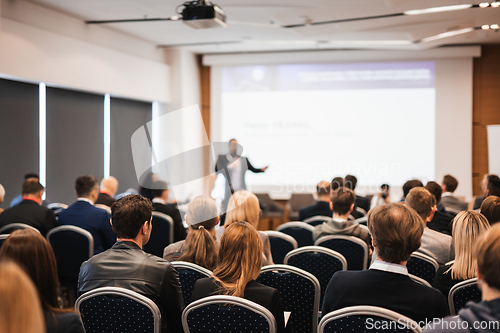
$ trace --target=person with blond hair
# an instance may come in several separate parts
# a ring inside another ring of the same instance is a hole
[[[41,307],[36,288],[33,283],[24,271],[15,264],[11,262],[0,262],[0,331],[3,333],[45,333],[45,326]]]
[[[496,224],[478,239],[474,247],[474,251],[477,262],[477,284],[482,294],[480,303],[468,302],[466,306],[459,311],[457,316],[447,317],[440,321],[427,326],[423,333],[436,333],[440,332],[445,333],[491,333],[500,331],[500,228],[500,224]]]
[[[215,234],[215,227],[219,222],[217,207],[214,200],[207,196],[198,196],[189,203],[185,217],[185,222],[189,225],[187,239],[169,245],[165,248],[163,258],[169,261],[175,261],[179,260],[193,263],[211,270],[215,269],[217,265],[218,245]]]
[[[261,212],[258,199],[253,193],[245,190],[241,190],[234,193],[230,200],[228,205],[224,227],[217,230],[217,239],[220,241],[225,229],[231,224],[235,222],[244,221],[249,222],[257,231]],[[273,265],[273,260],[268,236],[264,232],[258,231],[258,233],[262,240],[263,244],[263,265]]]
[[[213,277],[200,279],[195,284],[192,296],[193,301],[209,296],[216,295],[226,295],[244,298],[261,305],[270,311],[274,316],[276,321],[278,333],[285,332],[284,317],[283,309],[280,295],[278,291],[271,287],[263,285],[254,280],[259,276],[262,263],[262,249],[263,245],[262,240],[256,230],[250,223],[242,221],[235,221],[227,226],[225,231],[221,239],[218,257],[219,262],[217,267],[213,272]]]
[[[474,253],[473,249],[479,237],[486,233],[490,227],[487,219],[482,214],[472,211],[462,211],[454,218],[453,225],[453,239],[455,251],[455,260],[448,263],[440,267],[437,272],[433,282],[433,287],[439,290],[447,297],[451,288],[456,284],[465,280],[477,277]]]

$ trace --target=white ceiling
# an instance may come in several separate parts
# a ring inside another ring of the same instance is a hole
[[[444,0],[255,0],[213,0],[227,13],[228,27],[202,30],[196,30],[179,21],[122,23],[106,24],[107,27],[162,45],[221,42],[221,44],[184,47],[198,53],[215,53],[261,51],[302,50],[333,48],[353,49],[360,48],[405,49],[421,49],[454,44],[469,44],[500,43],[500,32],[478,30],[465,34],[420,44],[396,45],[387,45],[387,41],[398,43],[410,42],[449,31],[490,24],[500,24],[500,8],[477,8],[458,11],[411,16],[404,16],[364,21],[286,29],[272,26],[302,23],[306,17],[313,21],[333,20],[396,13],[409,10],[468,3],[474,4],[479,2]],[[175,9],[183,0],[30,0],[30,2],[55,9],[85,20],[127,19],[149,17],[167,17],[176,15]]]

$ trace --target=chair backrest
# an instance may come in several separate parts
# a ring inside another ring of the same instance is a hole
[[[450,315],[456,315],[460,309],[464,307],[468,301],[473,301],[477,302],[481,301],[481,292],[477,284],[477,277],[472,279],[466,280],[456,284],[450,290],[448,296],[448,300],[450,312]]]
[[[312,234],[314,227],[306,223],[302,222],[288,222],[281,225],[276,230],[291,236],[296,240],[299,247],[310,246],[314,244],[314,240],[313,239]]]
[[[17,230],[26,229],[30,229],[40,233],[39,230],[29,225],[22,223],[10,223],[0,228],[0,234],[9,234]]]
[[[283,310],[291,312],[290,321],[296,333],[316,333],[318,324],[318,315],[320,303],[320,286],[319,282],[314,275],[296,267],[285,265],[270,265],[262,268],[261,272],[257,280],[260,283],[274,288],[278,290],[280,294],[283,306]]]
[[[318,280],[321,286],[320,301],[322,304],[325,291],[327,286],[335,272],[347,269],[347,261],[340,253],[320,246],[307,246],[305,247],[299,248],[288,253],[284,261],[285,265],[291,265],[304,270],[314,275]]]
[[[359,218],[354,221],[361,225],[366,226],[367,226],[367,216],[366,216]]]
[[[148,243],[143,246],[143,250],[148,253],[155,255],[162,258],[165,247],[172,243],[173,243],[174,229],[173,223],[173,219],[169,216],[161,212],[153,211],[152,214],[152,230],[150,238]]]
[[[407,264],[408,271],[410,275],[411,274],[421,278],[428,282],[430,284],[432,284],[436,273],[439,266],[436,260],[426,255],[417,252],[413,252]]]
[[[193,263],[182,261],[173,261],[172,264],[176,269],[178,273],[184,300],[185,305],[189,304],[191,301],[194,285],[198,279],[212,276],[212,271],[200,266]]]
[[[86,333],[119,332],[131,332],[160,333],[161,329],[161,316],[160,311],[156,304],[148,298],[133,291],[127,289],[115,287],[105,287],[95,289],[84,294],[77,299],[75,306],[75,310],[80,313]]]
[[[269,213],[270,212],[282,213],[284,210],[284,208],[273,200],[269,195],[268,193],[255,193],[259,201],[260,202],[264,204],[265,208],[263,212],[265,214]]]
[[[276,321],[272,313],[261,305],[239,297],[229,296],[217,295],[203,298],[193,302],[186,307],[182,314],[182,324],[185,333],[224,332],[263,332],[276,333],[277,329],[276,325]]]
[[[297,248],[298,246],[297,241],[292,237],[284,233],[277,231],[264,231],[269,237],[272,256],[274,263],[279,264],[284,264],[284,259],[287,253]]]
[[[51,203],[46,207],[52,210],[57,217],[61,211],[68,208],[68,205],[67,205],[63,203]]]
[[[432,285],[430,283],[423,279],[417,276],[410,274],[408,274],[411,280],[413,280],[413,281],[428,287],[432,287]]]
[[[391,332],[420,333],[421,331],[418,323],[409,318],[398,313],[387,309],[373,306],[353,306],[337,310],[324,315],[320,322],[319,326],[318,333],[330,333],[336,332],[340,333],[355,332],[359,331],[364,332],[369,332],[372,330],[375,332],[387,331]]]
[[[292,193],[288,203],[292,211],[297,212],[302,208],[307,206],[314,205],[316,202],[312,193]]]
[[[335,251],[343,255],[347,261],[347,270],[363,270],[367,269],[368,255],[368,246],[364,241],[354,236],[339,235],[323,236],[315,241],[315,246],[322,246]]]
[[[0,234],[0,249],[3,243],[10,235],[11,234]]]
[[[319,225],[325,223],[323,222],[328,222],[332,220],[332,218],[327,216],[321,216],[317,215],[319,216],[314,216],[304,220],[303,222],[313,226]]]
[[[95,207],[98,208],[102,209],[106,211],[110,214],[111,214],[111,208],[109,206],[102,204],[95,204]]]
[[[367,213],[363,208],[359,207],[355,207],[355,209],[359,214],[363,215],[363,217],[367,215]]]
[[[47,240],[50,244],[55,254],[58,271],[59,279],[62,286],[76,287],[81,264],[93,256],[94,250],[94,242],[92,234],[86,230],[75,226],[66,225],[54,228],[49,231],[47,235]]]

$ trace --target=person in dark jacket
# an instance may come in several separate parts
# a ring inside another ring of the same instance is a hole
[[[45,236],[49,230],[57,226],[56,220],[53,211],[41,205],[44,191],[44,187],[39,183],[38,179],[31,178],[24,181],[22,187],[22,201],[18,204],[5,210],[0,216],[0,227],[13,223],[21,223],[29,225],[39,230],[42,235]]]
[[[171,263],[161,258],[144,252],[141,247],[148,242],[151,232],[152,212],[153,208],[149,200],[139,195],[129,195],[120,199],[112,205],[112,226],[117,238],[116,244],[110,249],[93,257],[82,264],[79,275],[78,284],[78,293],[82,294],[94,289],[102,287],[120,287],[135,291],[152,300],[160,309],[162,320],[162,332],[182,333],[181,316],[184,306],[178,275]]]
[[[435,212],[431,221],[426,224],[430,229],[452,236],[452,228],[454,215],[450,214],[444,207],[441,202],[442,192],[442,187],[438,183],[434,181],[429,181],[424,187],[432,194],[433,194],[436,200],[436,204],[438,209]],[[443,206],[441,210],[439,209],[440,205]]]
[[[330,200],[331,184],[326,181],[320,181],[316,187],[317,191],[317,196],[318,200],[315,204],[301,208],[299,211],[299,221],[303,221],[309,218],[316,216],[323,216],[332,217],[333,212],[330,206]]]
[[[187,234],[186,229],[183,224],[181,216],[179,211],[177,207],[173,204],[167,203],[169,195],[169,190],[168,183],[164,181],[158,181],[153,184],[152,192],[154,197],[152,201],[154,210],[167,215],[171,217],[174,223],[173,227],[174,231],[174,237],[173,235],[174,242],[177,242],[186,239]]]
[[[482,301],[477,303],[471,302],[467,303],[466,307],[462,309],[458,312],[458,316],[451,317],[447,317],[442,320],[427,326],[422,333],[453,333],[457,332],[464,333],[479,333],[500,332],[500,229],[500,225],[494,225],[477,243],[475,251],[477,257],[478,281],[478,285],[482,294]]]

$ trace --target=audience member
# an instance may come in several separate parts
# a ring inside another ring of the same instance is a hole
[[[274,315],[277,325],[277,333],[285,332],[284,315],[280,294],[276,289],[263,285],[255,281],[259,275],[262,264],[262,255],[263,245],[262,240],[259,236],[254,227],[247,222],[237,221],[228,225],[221,240],[218,259],[219,263],[217,267],[214,271],[212,277],[208,278],[199,279],[195,284],[192,296],[192,301],[200,299],[208,296],[220,294],[244,298],[261,305],[266,308]]]
[[[492,225],[498,222],[500,222],[500,198],[496,196],[492,195],[490,195],[483,201],[480,207],[480,210],[481,214],[485,216],[488,221],[490,225]]]
[[[174,223],[174,233],[173,237],[175,243],[176,242],[186,239],[186,228],[184,227],[180,213],[177,207],[173,204],[168,204],[167,201],[169,196],[169,192],[168,183],[164,181],[156,181],[153,185],[152,192],[154,197],[152,200],[154,210],[167,215],[171,217]]]
[[[32,282],[25,272],[15,264],[11,262],[0,262],[0,320],[2,333],[46,333],[44,326],[44,321],[41,307],[37,292]]]
[[[110,248],[115,242],[115,237],[111,228],[110,221],[110,217],[108,212],[102,209],[97,208],[93,205],[98,196],[98,180],[93,176],[89,175],[85,175],[77,178],[75,182],[75,189],[78,197],[77,201],[59,214],[58,221],[59,225],[73,225],[84,229],[88,231],[92,234],[94,242],[94,254],[100,253]]]
[[[458,186],[458,180],[454,177],[450,175],[444,175],[441,186],[443,190],[442,197],[441,201],[445,208],[453,213],[457,213],[461,211],[467,210],[468,206],[469,205],[465,202],[452,195]]]
[[[407,196],[411,189],[415,188],[416,187],[424,187],[423,183],[419,180],[415,179],[411,180],[408,180],[403,186],[403,199],[400,201],[405,201],[406,196]]]
[[[390,186],[387,184],[382,184],[380,187],[380,192],[372,197],[371,206],[371,208],[381,205],[389,204],[391,202],[390,193]]]
[[[254,194],[245,190],[241,190],[234,193],[229,201],[225,220],[224,224],[224,228],[219,228],[216,233],[219,242],[226,228],[231,224],[235,222],[244,221],[249,222],[257,231],[258,229],[259,221],[261,212],[258,199]],[[266,233],[258,230],[258,233],[262,240],[263,246],[263,266],[273,264],[273,260],[271,251],[269,238]]]
[[[436,332],[451,333],[457,332],[466,333],[480,332],[484,333],[495,332],[499,332],[500,328],[500,244],[500,224],[495,225],[478,240],[475,248],[475,252],[477,260],[477,266],[478,286],[482,294],[482,301],[478,303],[470,302],[464,308],[459,311],[457,316],[444,318],[423,331],[425,333],[432,333]]]
[[[147,198],[152,201],[154,197],[153,190],[153,184],[157,181],[159,180],[157,175],[154,173],[150,172],[146,172],[146,173],[142,175],[139,181],[140,187],[139,185],[138,194],[139,194]]]
[[[317,196],[318,200],[315,204],[305,207],[304,207],[299,210],[299,221],[303,221],[309,218],[316,216],[326,216],[331,217],[333,213],[330,207],[330,198],[331,184],[326,181],[322,181],[317,184]]]
[[[169,261],[175,261],[180,260],[194,263],[212,271],[217,265],[218,246],[215,234],[215,227],[219,221],[217,207],[213,199],[207,196],[198,196],[189,203],[185,217],[186,222],[189,226],[186,241],[182,240],[169,245],[165,248],[163,258]]]
[[[419,248],[424,226],[420,217],[411,209],[400,203],[393,203],[376,207],[368,213],[368,227],[372,236],[372,242],[377,254],[377,259],[368,270],[360,271],[339,271],[334,274],[326,290],[322,310],[323,316],[332,311],[351,306],[365,305],[382,307],[399,313],[417,321],[431,320],[435,318],[441,318],[447,314],[447,305],[445,297],[438,291],[412,281],[408,274],[406,264],[411,254]]]
[[[3,203],[5,195],[5,189],[2,185],[1,183],[0,186],[0,206]],[[0,214],[5,210],[0,207]]]
[[[500,178],[496,175],[489,175],[488,177],[488,181],[486,193],[486,197],[491,196],[495,196],[500,197]]]
[[[370,247],[370,236],[368,230],[354,221],[350,221],[347,219],[354,207],[355,195],[351,190],[345,187],[340,187],[331,194],[331,202],[330,204],[333,211],[333,217],[332,221],[324,222],[323,224],[315,226],[313,233],[314,241],[321,237],[331,235],[345,235],[358,237],[367,243],[368,247]]]
[[[352,211],[354,212],[356,211],[356,207],[362,208],[365,212],[365,213],[369,211],[370,207],[370,200],[366,197],[358,195],[356,195],[355,204],[355,209]],[[347,175],[345,178],[345,186],[351,190],[356,194],[355,190],[357,185],[357,179],[355,176],[351,175]],[[363,216],[355,216],[353,215],[356,218],[361,217]]]
[[[151,232],[152,206],[150,201],[139,195],[129,195],[115,202],[112,206],[112,226],[118,240],[111,249],[93,257],[82,264],[79,276],[78,287],[79,295],[99,287],[121,287],[135,291],[153,300],[160,309],[162,321],[162,332],[171,332],[182,333],[181,316],[184,306],[177,272],[169,262],[154,255],[143,252],[141,247],[148,242]]]
[[[29,225],[39,230],[42,235],[45,236],[49,230],[56,226],[56,220],[53,211],[45,207],[41,206],[44,188],[37,179],[31,178],[25,180],[22,186],[22,202],[5,210],[0,216],[0,227],[13,223],[21,223]]]
[[[449,214],[445,209],[441,202],[442,191],[442,187],[438,183],[434,181],[429,181],[424,187],[432,194],[433,194],[436,200],[436,210],[432,219],[427,225],[431,229],[448,235],[452,235],[452,227],[453,215]],[[442,206],[441,210],[437,207]]]
[[[473,210],[479,210],[482,203],[486,197],[486,193],[487,189],[489,174],[485,174],[483,177],[483,178],[480,183],[480,187],[482,194],[482,195],[476,197],[474,201],[473,208]]]
[[[417,212],[422,219],[425,227],[423,233],[420,247],[416,252],[422,253],[435,259],[441,265],[446,263],[454,259],[454,255],[453,240],[451,236],[439,232],[431,229],[426,224],[431,221],[436,209],[434,196],[426,189],[421,187],[411,189],[405,200],[405,204]]]
[[[465,280],[477,277],[474,248],[478,238],[488,231],[489,225],[487,220],[482,214],[472,211],[462,211],[454,218],[453,225],[453,239],[455,251],[455,260],[440,267],[437,272],[433,283],[433,287],[441,291],[446,298],[451,288],[456,284]]]
[[[332,192],[336,190],[341,187],[344,187],[345,185],[345,179],[341,177],[335,177],[331,182],[331,190]]]
[[[105,205],[109,207],[116,201],[114,198],[118,189],[119,184],[116,178],[112,176],[102,179],[100,185],[100,191],[96,200],[95,204],[100,204]]]
[[[12,199],[10,205],[10,207],[12,207],[20,203],[23,199],[23,195],[21,194]],[[24,175],[24,180],[33,179],[39,181],[39,175],[36,173],[28,173]],[[42,206],[48,207],[48,202],[44,200],[42,202]]]
[[[28,229],[14,231],[3,244],[0,250],[0,260],[10,260],[22,267],[31,279],[37,289],[45,319],[46,333],[85,333],[84,328],[79,314],[75,313],[72,309],[62,310],[59,308],[58,297],[58,289],[59,285],[55,255],[49,243],[38,232]]]

